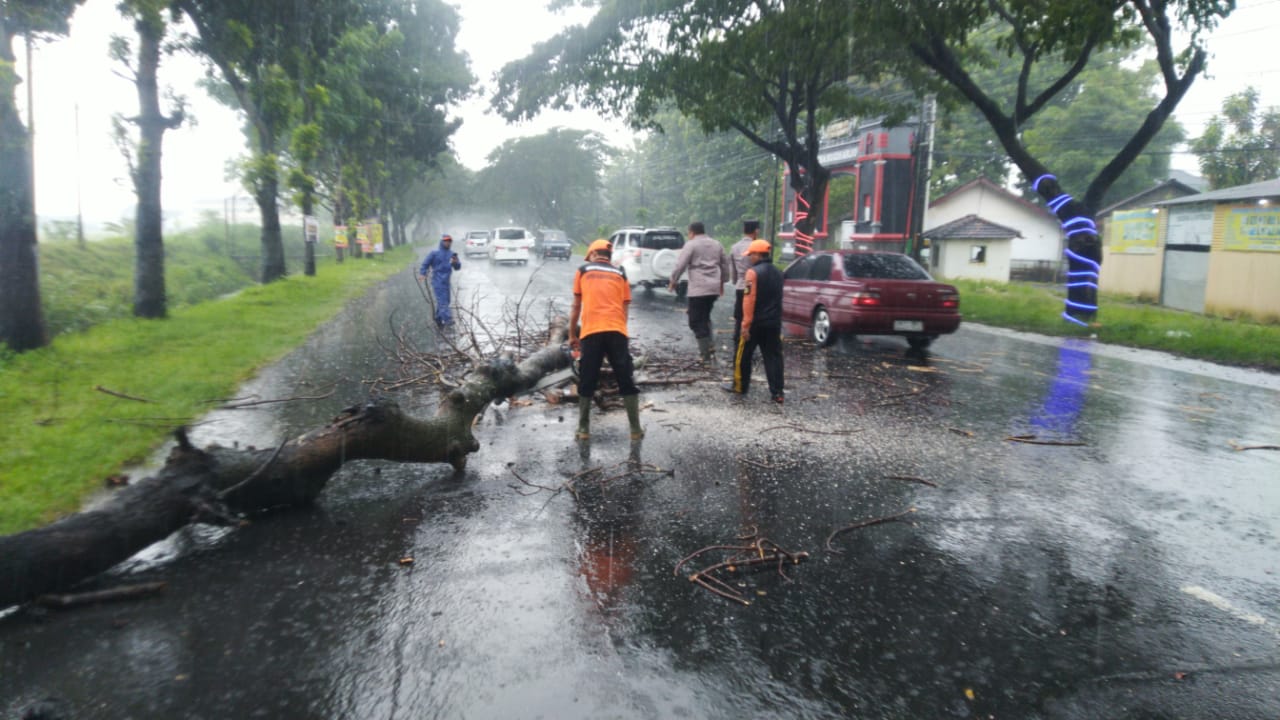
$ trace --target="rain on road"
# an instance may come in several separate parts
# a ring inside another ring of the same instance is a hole
[[[0,619],[0,717],[14,717],[40,698],[55,698],[70,717],[314,718],[1270,718],[1280,717],[1280,453],[1232,449],[1280,438],[1280,378],[1147,353],[966,326],[924,356],[908,354],[901,339],[848,340],[824,351],[799,338],[786,342],[786,410],[768,404],[761,379],[742,402],[724,397],[710,376],[694,384],[644,387],[646,439],[630,445],[622,411],[594,416],[591,445],[574,444],[572,408],[544,403],[491,408],[476,429],[482,446],[459,476],[445,466],[352,461],[334,478],[315,508],[272,515],[235,531],[190,528],[128,562],[116,575],[169,581],[159,597],[63,612],[20,610]],[[266,398],[328,396],[319,400],[212,413],[193,433],[194,441],[267,445],[315,426],[369,393],[367,380],[386,372],[391,328],[404,324],[417,342],[430,343],[428,314],[407,270],[360,301],[240,394]],[[497,319],[504,300],[523,295],[539,317],[567,309],[573,263],[493,268],[469,261],[454,279],[462,301]],[[761,537],[810,559],[794,566],[739,570],[724,586],[751,604],[728,601],[687,580],[688,573],[715,562],[707,552],[673,573],[679,560],[707,546],[746,543]],[[635,348],[696,354],[681,307],[668,294],[638,292],[630,315]],[[558,487],[576,475],[576,493],[542,491],[516,481]],[[429,413],[433,398],[399,397],[402,404]],[[853,529],[855,523],[910,511],[897,520]],[[728,330],[729,301],[716,308],[717,327]],[[1014,435],[1069,445],[1010,442]]]

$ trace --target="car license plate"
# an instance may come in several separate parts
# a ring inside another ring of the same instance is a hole
[[[895,331],[906,332],[919,332],[923,331],[923,322],[918,320],[895,320],[893,326]]]

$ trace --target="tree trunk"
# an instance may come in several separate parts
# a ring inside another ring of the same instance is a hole
[[[797,257],[801,257],[818,248],[816,231],[823,216],[826,189],[830,173],[824,168],[819,168],[817,172],[793,172],[791,180],[797,203],[794,226],[795,252]]]
[[[261,236],[261,251],[262,255],[261,282],[265,284],[286,277],[286,268],[278,205],[279,182],[277,173],[272,162],[272,167],[265,172],[259,182],[255,194],[255,200],[259,208],[262,221]]]
[[[444,396],[432,419],[410,418],[389,400],[346,409],[324,427],[305,433],[275,449],[243,450],[211,446],[202,450],[188,444],[184,431],[178,430],[179,441],[159,473],[122,490],[102,508],[63,518],[45,527],[0,538],[0,608],[27,602],[47,593],[60,592],[106,570],[191,522],[233,523],[235,515],[312,502],[345,460],[376,459],[423,463],[447,462],[460,472],[465,466],[467,455],[480,449],[471,429],[475,416],[491,402],[530,389],[542,376],[568,366],[569,358],[559,347],[565,336],[565,320],[553,321],[548,346],[518,364],[503,358],[491,360],[474,380]]]
[[[4,13],[0,10],[0,66],[9,69],[0,73],[0,201],[0,342],[19,352],[46,346],[48,342],[39,289],[36,224],[29,135],[19,116],[14,95],[18,86],[18,79],[13,73],[15,59],[12,49],[13,34],[4,24]]]
[[[316,275],[316,242],[310,242],[307,236],[306,218],[310,216],[314,209],[314,199],[310,190],[305,190],[302,194],[301,207],[303,218],[304,262],[304,275],[311,277]]]
[[[167,313],[164,262],[161,191],[162,183],[162,144],[164,132],[182,121],[180,117],[166,118],[160,110],[157,76],[163,27],[163,20],[158,26],[144,17],[135,23],[139,38],[138,65],[136,82],[139,101],[139,117],[137,121],[140,135],[134,181],[137,198],[135,237],[135,259],[133,315],[146,318],[164,318]]]

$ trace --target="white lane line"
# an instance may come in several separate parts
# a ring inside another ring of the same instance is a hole
[[[1240,620],[1256,626],[1266,628],[1274,635],[1280,636],[1280,632],[1274,623],[1269,622],[1266,618],[1260,615],[1237,607],[1225,598],[1201,586],[1193,585],[1188,585],[1181,588],[1182,592],[1202,601]]]

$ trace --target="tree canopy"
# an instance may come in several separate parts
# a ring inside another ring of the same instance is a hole
[[[590,107],[625,118],[635,127],[660,127],[659,114],[669,105],[697,121],[704,132],[733,130],[789,165],[790,182],[810,212],[797,219],[796,232],[802,252],[808,248],[829,175],[818,159],[821,127],[834,118],[866,113],[902,112],[910,96],[876,91],[882,68],[879,43],[853,42],[862,15],[857,6],[841,0],[658,0],[640,3],[625,0],[601,0],[595,16],[585,25],[575,26],[538,45],[528,57],[506,65],[498,75],[493,107],[510,120],[530,118],[545,108]]]
[[[1192,142],[1191,149],[1198,156],[1200,170],[1214,189],[1258,182],[1280,177],[1280,107],[1260,108],[1259,92],[1251,86],[1240,92],[1232,95],[1224,102],[1222,114],[1213,116],[1201,135]]]
[[[508,140],[489,154],[487,166],[478,174],[477,185],[486,195],[486,202],[502,210],[517,222],[540,227],[563,229],[575,238],[585,238],[593,233],[598,215],[602,171],[606,160],[613,152],[600,134],[592,131],[555,128],[541,135]]]

